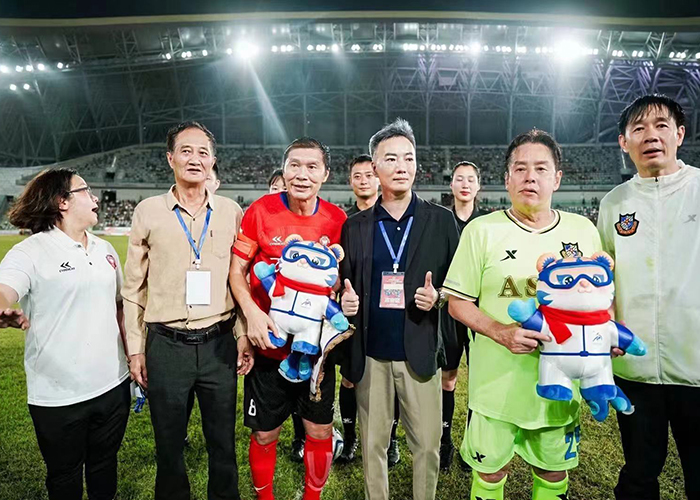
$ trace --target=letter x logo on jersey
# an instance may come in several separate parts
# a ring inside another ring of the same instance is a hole
[[[517,253],[517,250],[505,250],[507,256],[500,260],[503,261],[510,259],[511,259],[515,260],[516,258],[515,254]]]
[[[477,451],[473,457],[472,458],[480,463],[483,463],[483,459],[487,456],[481,454]]]

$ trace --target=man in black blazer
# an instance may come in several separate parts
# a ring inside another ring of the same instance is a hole
[[[372,209],[361,212],[348,220],[343,227],[341,242],[346,254],[340,266],[345,288],[340,298],[343,310],[358,331],[346,343],[347,354],[340,372],[356,386],[366,494],[368,500],[388,500],[387,450],[391,428],[394,395],[398,393],[401,417],[413,458],[413,500],[433,500],[435,496],[439,467],[439,446],[441,434],[441,381],[437,358],[443,344],[438,327],[439,307],[445,300],[432,283],[442,283],[458,243],[458,231],[453,214],[445,208],[421,199],[412,190],[416,169],[416,146],[412,129],[406,121],[398,119],[375,134],[370,140],[369,148],[374,168],[382,188],[382,195]]]

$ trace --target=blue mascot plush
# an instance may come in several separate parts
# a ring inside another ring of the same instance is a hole
[[[571,400],[573,396],[572,380],[580,380],[580,393],[591,409],[592,414],[597,421],[604,421],[608,414],[608,402],[619,412],[630,414],[635,410],[630,401],[614,382],[612,373],[611,348],[617,347],[629,354],[640,356],[646,354],[646,347],[643,342],[623,325],[611,320],[608,310],[614,299],[613,259],[602,251],[589,258],[579,257],[569,257],[557,260],[554,254],[541,255],[537,263],[538,276],[537,294],[538,308],[533,298],[528,301],[513,301],[508,308],[509,315],[527,329],[545,333],[552,339],[541,344],[540,351],[538,394],[546,399],[565,401]]]
[[[291,235],[286,239],[281,258],[275,264],[257,263],[253,270],[271,299],[270,317],[276,324],[279,336],[269,333],[271,342],[278,347],[286,346],[289,336],[293,337],[290,354],[281,362],[279,370],[283,377],[292,382],[302,382],[311,379],[314,371],[314,360],[323,359],[323,354],[349,335],[343,335],[349,328],[349,323],[336,302],[330,298],[333,286],[338,278],[338,264],[345,257],[341,246],[336,244],[328,246],[323,242],[303,241],[299,235]],[[331,328],[324,328],[324,318],[330,324]]]

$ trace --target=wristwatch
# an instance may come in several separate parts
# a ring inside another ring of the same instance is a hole
[[[439,288],[438,290],[437,288],[438,295],[438,299],[435,304],[434,307],[438,309],[442,308],[445,304],[447,301],[447,297],[445,293],[442,289],[443,288]]]

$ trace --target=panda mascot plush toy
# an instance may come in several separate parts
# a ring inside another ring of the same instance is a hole
[[[277,326],[278,336],[269,333],[271,342],[278,347],[285,346],[292,336],[291,352],[280,364],[279,371],[283,377],[292,382],[302,382],[312,380],[312,397],[317,393],[322,377],[322,366],[327,353],[341,341],[350,336],[354,331],[337,303],[330,298],[339,273],[338,265],[344,256],[342,246],[336,244],[327,246],[327,242],[303,241],[299,235],[291,235],[286,239],[281,258],[275,264],[257,263],[253,270],[271,299],[270,316]]]
[[[589,258],[579,257],[569,257],[557,260],[554,254],[544,254],[538,260],[537,308],[534,298],[527,301],[513,301],[508,308],[508,314],[524,328],[544,333],[550,336],[550,341],[540,343],[539,380],[536,389],[538,394],[545,399],[567,401],[573,398],[572,380],[580,380],[580,393],[591,409],[592,414],[597,421],[604,421],[608,414],[608,402],[618,411],[629,415],[635,409],[620,388],[615,385],[612,371],[611,348],[617,347],[629,354],[640,356],[646,354],[646,347],[643,342],[623,325],[611,320],[608,310],[614,299],[613,260],[607,253],[599,252]]]

